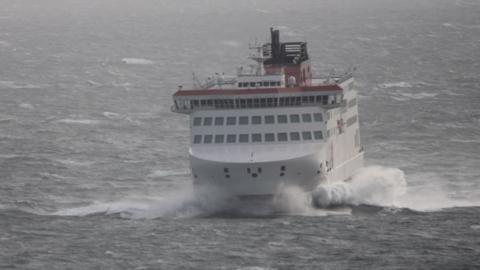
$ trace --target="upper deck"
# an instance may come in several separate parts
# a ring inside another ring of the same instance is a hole
[[[203,85],[197,79],[194,89],[186,90],[181,88],[173,95],[174,103],[172,107],[173,112],[189,114],[198,110],[237,109],[303,106],[320,106],[328,108],[342,107],[344,91],[352,88],[353,80],[352,74],[348,72],[339,77],[313,78],[306,42],[279,42],[279,31],[271,29],[271,42],[260,46],[250,46],[257,51],[257,55],[249,58],[257,62],[257,69],[252,68],[250,73],[245,73],[240,67],[237,77],[227,77],[222,74],[208,78]]]

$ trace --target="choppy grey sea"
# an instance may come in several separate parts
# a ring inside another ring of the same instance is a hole
[[[81,0],[0,0],[0,269],[436,269],[480,269],[480,2],[476,0],[383,0],[261,1],[181,0],[175,1]],[[362,139],[365,149],[366,167],[356,175],[351,183],[331,188],[344,191],[339,205],[332,209],[316,209],[309,205],[307,193],[287,188],[269,205],[253,205],[224,198],[216,192],[192,194],[188,157],[189,132],[187,116],[170,113],[171,96],[180,84],[189,88],[193,71],[201,78],[217,72],[233,73],[239,65],[248,65],[248,43],[268,41],[270,26],[278,26],[282,40],[307,40],[312,64],[319,75],[355,67]]]

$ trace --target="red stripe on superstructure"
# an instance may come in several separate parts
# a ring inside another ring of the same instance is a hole
[[[312,92],[319,91],[335,91],[342,90],[342,88],[336,84],[331,85],[311,86],[302,87],[284,88],[263,88],[241,89],[217,89],[195,90],[180,90],[176,92],[173,96],[200,96],[223,95],[239,95],[262,94],[269,94],[292,93]]]

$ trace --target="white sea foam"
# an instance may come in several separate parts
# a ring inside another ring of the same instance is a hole
[[[164,217],[173,218],[185,218],[217,215],[242,216],[298,215],[313,216],[338,215],[347,215],[351,213],[351,206],[368,205],[387,207],[394,210],[400,208],[408,208],[419,211],[432,211],[448,207],[480,205],[480,201],[476,202],[449,198],[447,193],[443,192],[440,185],[435,182],[426,186],[418,185],[408,188],[404,173],[400,169],[376,166],[369,166],[358,171],[351,181],[343,183],[335,183],[318,187],[313,193],[306,192],[296,187],[281,187],[270,201],[240,200],[220,190],[208,188],[194,191],[190,187],[174,191],[154,197],[147,197],[140,194],[115,201],[107,202],[95,202],[86,206],[70,208],[57,211],[52,215],[83,216],[98,214],[107,215],[117,214],[124,218],[147,219]],[[161,175],[166,175],[172,172],[162,171]]]
[[[110,119],[114,119],[116,120],[125,118],[124,116],[118,113],[110,112],[103,112],[103,115],[108,118]]]
[[[74,124],[91,125],[96,125],[101,123],[101,121],[100,120],[86,119],[62,119],[55,121],[59,123]]]
[[[28,83],[19,82],[13,81],[0,81],[0,88],[19,89],[37,89],[41,88],[41,86]]]
[[[401,82],[395,82],[380,84],[379,86],[382,88],[391,88],[395,87],[400,88],[408,88],[412,87],[412,84],[408,82],[403,82],[403,81]]]
[[[406,181],[403,173],[400,169],[376,166],[364,167],[354,176],[352,180],[348,182],[334,183],[330,185],[323,185],[319,187],[313,192],[312,197],[313,203],[320,207],[328,207],[342,205],[357,205],[364,204],[382,206],[394,206],[399,196],[405,193],[406,187]]]
[[[151,172],[148,176],[151,177],[161,177],[172,176],[185,175],[189,173],[185,171],[184,171],[166,170],[159,169]]]
[[[127,64],[136,65],[153,65],[154,63],[154,61],[142,58],[122,58],[122,60],[121,61]]]
[[[424,92],[416,93],[400,92],[396,92],[391,95],[392,99],[398,100],[399,101],[416,100],[432,98],[436,97],[439,93],[432,93]]]
[[[34,106],[32,104],[28,103],[20,103],[19,106],[20,108],[32,110],[34,109]]]

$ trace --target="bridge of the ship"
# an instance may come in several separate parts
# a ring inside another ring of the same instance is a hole
[[[290,87],[282,88],[268,88],[228,89],[207,89],[179,90],[173,95],[174,103],[172,107],[172,111],[180,113],[190,113],[196,110],[235,109],[258,108],[284,107],[301,106],[322,106],[330,108],[341,106],[343,101],[343,88],[338,84],[322,84],[322,85]]]

